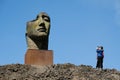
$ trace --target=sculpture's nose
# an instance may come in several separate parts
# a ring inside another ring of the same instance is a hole
[[[45,25],[46,24],[42,23],[38,25],[41,27],[45,27]]]

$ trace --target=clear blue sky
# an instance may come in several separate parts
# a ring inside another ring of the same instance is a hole
[[[120,58],[120,27],[120,0],[0,0],[0,24],[1,28],[0,35],[1,35],[0,40],[0,65],[8,64],[12,64],[19,63],[24,64],[24,58],[26,51],[27,48],[25,36],[26,26],[26,22],[35,19],[37,14],[38,14],[43,11],[47,13],[48,13],[51,18],[51,27],[49,39],[49,50],[53,50],[54,52],[54,63],[56,64],[61,63],[72,63],[78,65],[82,64],[86,65],[90,65],[94,67],[96,66],[96,46],[100,45],[104,46],[105,53],[104,64],[104,68],[115,68],[119,70],[120,70],[120,62],[119,64]]]

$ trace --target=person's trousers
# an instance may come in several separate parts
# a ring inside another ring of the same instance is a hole
[[[102,68],[103,70],[103,57],[98,57],[97,60],[96,68]]]

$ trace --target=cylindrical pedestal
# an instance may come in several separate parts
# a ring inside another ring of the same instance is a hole
[[[25,55],[25,64],[34,65],[52,65],[53,63],[53,51],[51,50],[42,50],[32,49],[28,49]]]

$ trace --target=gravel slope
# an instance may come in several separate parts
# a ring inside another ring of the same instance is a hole
[[[0,66],[0,80],[120,80],[120,71],[118,71],[114,69],[110,69],[98,70],[91,67],[93,66],[81,65],[77,66],[73,64],[67,63],[65,64],[57,64],[45,66],[35,66],[20,64],[13,64]]]

